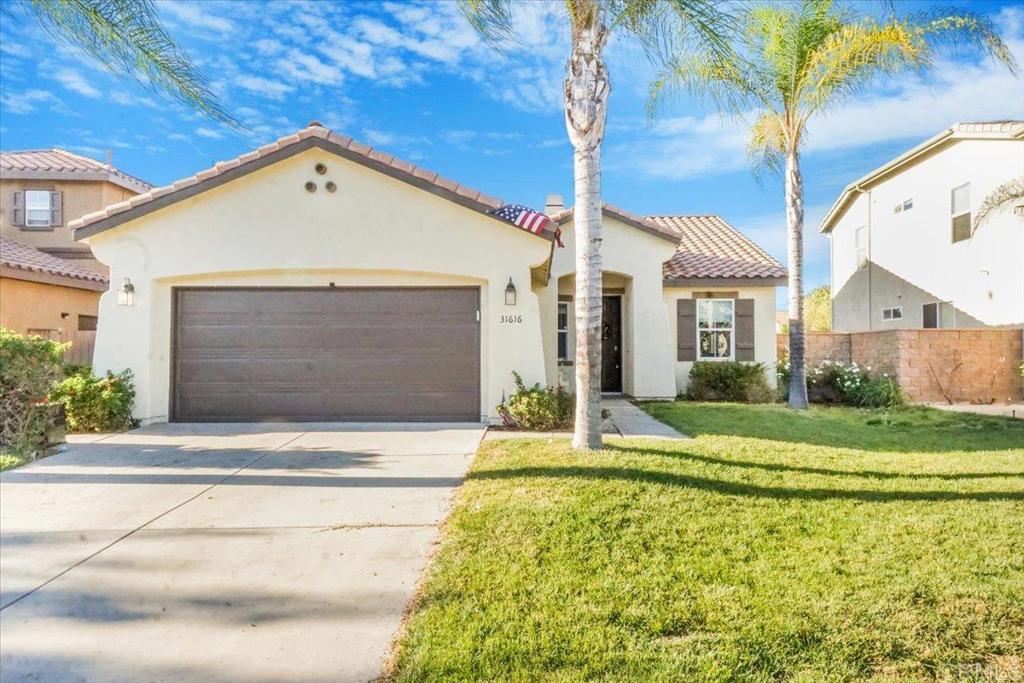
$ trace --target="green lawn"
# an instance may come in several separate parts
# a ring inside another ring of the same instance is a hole
[[[576,455],[565,441],[517,440],[485,443],[460,494],[432,570],[400,642],[393,675],[400,681],[469,680],[768,681],[1020,681],[1024,675],[1024,422],[916,409],[889,414],[830,407],[795,414],[783,407],[675,403],[647,405],[649,411],[695,438],[690,441],[620,441],[599,454]]]

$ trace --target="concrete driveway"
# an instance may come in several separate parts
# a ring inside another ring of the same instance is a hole
[[[3,683],[19,681],[173,681],[261,683],[366,681],[378,676],[399,623],[437,540],[439,528],[483,434],[479,425],[353,425],[323,424],[175,425],[154,426],[69,447],[67,452],[0,475],[0,675]]]

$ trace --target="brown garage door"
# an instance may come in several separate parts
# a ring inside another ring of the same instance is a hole
[[[474,288],[179,288],[175,290],[172,420],[183,421],[318,420],[445,420],[476,421],[480,419],[479,290]]]

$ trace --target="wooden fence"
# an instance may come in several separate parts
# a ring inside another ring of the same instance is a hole
[[[96,331],[73,331],[65,334],[63,341],[71,341],[71,346],[64,354],[64,359],[65,363],[82,365],[91,365],[93,360],[93,356],[95,344]]]

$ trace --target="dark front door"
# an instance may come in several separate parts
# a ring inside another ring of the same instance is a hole
[[[621,321],[621,296],[604,296],[603,300],[602,319],[602,392],[618,393],[622,391],[622,344]]]
[[[477,421],[480,414],[480,357],[479,290],[474,288],[337,288],[184,288],[176,290],[173,383],[173,418],[178,421],[253,421],[257,420],[352,421],[399,420],[436,421]]]

